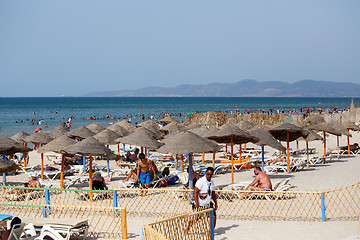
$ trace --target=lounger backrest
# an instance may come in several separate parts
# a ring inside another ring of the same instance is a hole
[[[25,223],[21,223],[19,224],[15,224],[12,229],[9,236],[8,240],[19,240],[22,233],[23,233],[25,225]]]

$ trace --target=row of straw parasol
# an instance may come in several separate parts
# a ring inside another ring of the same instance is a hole
[[[189,130],[190,129],[175,121],[168,120],[168,124],[161,130],[171,133],[162,143],[157,141],[163,137],[157,124],[150,120],[142,123],[137,130],[134,126],[126,122],[119,122],[110,126],[106,129],[100,125],[96,123],[69,131],[64,126],[59,126],[46,132],[39,132],[33,135],[27,136],[23,132],[13,136],[19,141],[36,144],[46,144],[39,148],[38,152],[42,154],[49,151],[63,153],[62,163],[61,188],[63,184],[64,154],[81,154],[90,157],[90,163],[89,183],[91,188],[92,162],[92,156],[104,156],[108,158],[114,158],[113,153],[104,145],[110,145],[124,143],[154,149],[161,153],[184,154],[189,154],[189,164],[191,165],[192,158],[191,157],[192,153],[211,152],[217,151],[221,147],[216,143],[230,143],[231,147],[232,173],[232,184],[234,181],[234,171],[233,148],[233,144],[243,144],[249,142],[257,143],[262,148],[267,145],[285,152],[285,148],[275,140],[287,141],[287,153],[288,171],[290,171],[289,164],[289,142],[301,138],[311,140],[310,136],[316,139],[320,139],[311,130],[323,131],[334,134],[339,133],[325,128],[324,122],[319,123],[310,127],[307,129],[287,123],[269,130],[260,128],[245,132],[236,126],[230,125],[226,125],[218,129],[209,129],[201,127]],[[255,127],[252,124],[243,122],[241,126],[247,130]],[[353,125],[348,124],[349,129],[355,129]],[[43,177],[43,156],[42,158],[42,179]],[[191,184],[192,176],[189,177]],[[55,137],[54,141],[51,136]],[[12,151],[10,147],[8,151]]]

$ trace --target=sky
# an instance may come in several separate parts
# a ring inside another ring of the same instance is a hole
[[[272,1],[266,0],[226,0],[222,1],[204,0],[163,1],[153,0],[108,0],[104,1],[82,0],[61,0],[56,1],[42,0],[1,0],[0,5],[0,81],[2,90],[0,96],[11,97],[80,96],[89,92],[134,89],[150,86],[173,87],[184,84],[232,83],[246,79],[253,79],[259,81],[275,81],[294,82],[306,79],[360,83],[360,1],[356,0],[303,0],[299,1],[277,0]]]

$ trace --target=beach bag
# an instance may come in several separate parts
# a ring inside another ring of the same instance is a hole
[[[166,187],[168,185],[168,181],[167,180],[163,180],[165,181],[162,181],[161,187]]]
[[[172,178],[168,180],[168,185],[173,185],[178,181],[179,177],[177,176],[173,176]]]

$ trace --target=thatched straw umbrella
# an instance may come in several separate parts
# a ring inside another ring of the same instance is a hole
[[[121,121],[114,124],[117,125],[118,125],[124,128],[130,132],[132,132],[136,131],[136,127],[135,126],[131,124],[126,121]]]
[[[41,131],[29,136],[24,139],[27,143],[31,143],[30,142],[34,144],[34,150],[35,150],[37,146],[41,145],[46,144],[52,141],[53,139],[49,134],[42,131]],[[42,152],[41,154],[41,177],[42,181],[44,178],[43,174],[44,168],[44,157]]]
[[[249,142],[253,142],[254,143],[258,141],[259,141],[259,139],[245,132],[239,128],[235,126],[225,126],[221,128],[220,128],[217,133],[212,135],[207,138],[213,140],[214,140],[219,143],[230,143],[231,145],[231,151],[232,171],[232,185],[234,182],[234,168],[233,149],[233,145],[234,143],[241,144]]]
[[[245,121],[241,121],[234,126],[236,126],[245,131],[250,131],[254,126],[255,128],[255,125],[248,121],[244,120]]]
[[[163,144],[156,140],[153,135],[151,131],[145,128],[139,128],[138,130],[131,134],[125,137],[120,138],[116,140],[115,139],[115,143],[122,143],[134,145],[147,148],[158,148],[162,146]],[[147,155],[147,151],[145,151],[146,156]]]
[[[354,123],[350,121],[346,121],[341,124],[348,130],[348,132],[351,130],[356,131],[360,131],[360,128]],[[350,140],[349,138],[351,137],[347,136],[348,148],[348,155],[352,154],[351,153],[350,148]]]
[[[117,139],[121,137],[123,137],[122,136],[113,131],[106,129],[99,133],[94,136],[94,138],[98,140],[100,142],[105,145],[111,145],[116,144],[115,141]],[[107,170],[108,176],[110,173],[109,158],[107,158]]]
[[[90,156],[89,169],[89,188],[92,189],[92,156],[96,156],[115,157],[115,156],[110,149],[106,147],[101,143],[93,137],[89,137],[85,139],[63,150],[63,153],[70,154],[79,154],[87,156]],[[90,198],[92,201],[92,193],[90,193]]]
[[[131,134],[131,132],[126,129],[118,124],[112,124],[107,127],[107,129],[108,129],[118,134],[119,136],[120,134],[119,138],[122,137],[124,137]],[[118,151],[118,155],[120,155],[120,147],[118,143],[117,145]],[[123,149],[125,153],[125,144],[123,144]]]
[[[325,122],[322,122],[317,124],[309,126],[308,128],[311,130],[319,131],[323,131],[324,145],[324,156],[326,156],[326,132],[337,136],[341,136],[341,134],[338,130],[334,129],[331,125]]]
[[[176,120],[174,120],[176,119],[170,116],[167,116],[163,118],[159,120],[158,119],[158,123],[162,124],[166,123],[164,124],[169,124],[173,122],[175,122],[180,123]]]
[[[68,132],[66,135],[71,138],[77,138],[84,139],[95,135],[97,133],[95,133],[86,127],[85,126],[81,126]]]
[[[216,150],[220,149],[220,146],[213,142],[205,138],[199,136],[191,132],[182,132],[177,134],[169,141],[163,146],[156,150],[161,153],[182,154],[189,154],[189,167],[193,168],[192,167],[192,153],[211,152],[215,149]],[[192,171],[189,171],[189,187],[192,188],[193,186],[193,180]]]
[[[30,143],[32,143],[36,145],[39,144],[44,144],[48,143],[54,139],[49,135],[49,134],[42,131],[38,132],[25,138],[25,142]]]
[[[19,166],[12,161],[4,159],[0,159],[0,174],[5,174],[9,172],[14,171],[20,168],[19,167]]]
[[[91,124],[85,127],[87,127],[87,128],[95,133],[99,133],[103,131],[104,129],[105,131],[105,128],[97,123],[96,122]]]
[[[52,129],[46,131],[46,133],[50,134],[51,136],[56,137],[56,138],[61,136],[69,132],[68,128],[65,127],[65,126],[59,125],[61,126],[58,126]]]
[[[5,161],[6,155],[7,154],[12,154],[18,152],[26,152],[31,150],[31,149],[10,138],[5,136],[1,137],[0,138],[0,151],[3,151],[3,158]],[[3,175],[3,185],[6,185],[6,173],[4,170]]]
[[[150,119],[146,121],[139,124],[138,123],[138,127],[145,127],[152,126],[158,129],[159,129],[159,127],[155,122]]]
[[[287,141],[287,171],[290,172],[290,157],[289,142],[297,139],[301,137],[307,137],[309,133],[309,132],[301,128],[289,123],[285,123],[269,131],[275,138],[281,141]]]
[[[187,131],[188,129],[188,128],[181,124],[177,122],[172,122],[168,124],[159,130],[162,130],[160,131],[176,132],[180,132]]]
[[[330,125],[335,129],[341,133],[343,135],[347,136],[347,138],[352,137],[352,135],[348,130],[347,128],[342,125],[343,124],[338,121],[334,121],[330,122]],[[340,157],[339,154],[340,155],[339,138],[339,136],[337,136],[337,144],[338,154],[338,158]]]
[[[308,128],[304,127],[306,128],[303,128],[309,132],[309,135],[308,136],[304,138],[302,137],[306,142],[306,146],[307,160],[307,167],[309,167],[309,149],[308,142],[313,141],[319,140],[323,140],[323,138],[318,134]]]
[[[25,143],[24,139],[29,136],[31,135],[23,131],[21,131],[19,132],[10,138],[16,141],[21,143]]]
[[[146,129],[146,131],[150,134],[156,139],[158,140],[163,138],[163,136],[161,132],[159,130],[153,129],[146,127],[141,127],[136,130],[137,132],[140,129]]]
[[[202,126],[198,123],[192,123],[186,126],[189,130],[190,129],[200,128]]]
[[[324,123],[325,121],[324,117],[320,115],[316,114],[315,115],[311,115],[307,120],[310,125],[316,125],[314,124]]]
[[[270,134],[268,130],[259,128],[257,129],[256,129],[249,131],[249,134],[261,140],[255,143],[255,144],[262,147],[262,169],[264,172],[264,146],[269,146],[271,147],[285,152],[286,150],[286,148],[280,143]]]
[[[64,135],[63,135],[46,144],[38,149],[37,150],[38,153],[42,153],[51,152],[61,153],[67,148],[70,146],[74,145],[76,142],[76,141]],[[65,156],[66,155],[62,154],[61,169],[60,184],[60,188],[63,188],[64,174],[64,170]],[[43,167],[41,174],[43,178]]]

